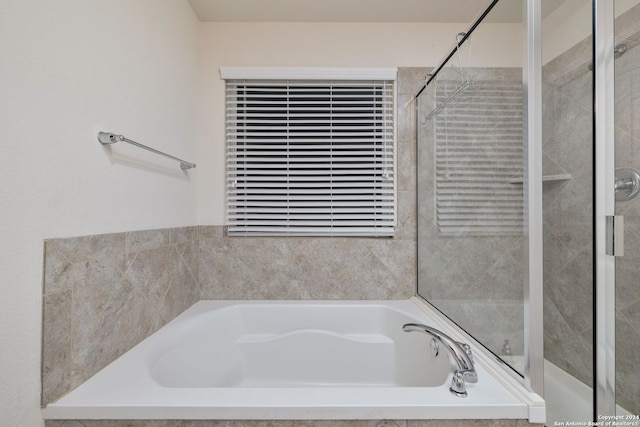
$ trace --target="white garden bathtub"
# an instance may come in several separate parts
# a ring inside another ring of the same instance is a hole
[[[417,298],[406,301],[260,301],[201,301],[196,304],[67,395],[45,408],[45,418],[52,419],[440,419],[523,418],[538,423],[545,410],[535,398],[529,402],[527,393],[505,380],[498,381],[486,368],[480,353],[476,351],[478,383],[467,385],[468,398],[455,397],[448,391],[454,366],[443,347],[438,357],[432,356],[429,347],[430,338],[424,334],[403,332],[402,325],[409,322],[423,323],[444,330],[427,313],[428,309]]]

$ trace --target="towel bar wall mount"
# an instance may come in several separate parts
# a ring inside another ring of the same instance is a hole
[[[120,135],[109,132],[98,132],[98,138],[99,142],[104,145],[108,145],[113,144],[119,142],[125,142],[138,147],[177,161],[180,162],[180,168],[183,170],[191,169],[197,166],[193,163],[189,162],[144,145]]]

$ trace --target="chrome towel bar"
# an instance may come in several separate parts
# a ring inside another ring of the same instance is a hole
[[[133,145],[174,160],[180,162],[180,168],[183,170],[191,169],[196,167],[195,163],[191,163],[170,155],[162,152],[129,139],[121,135],[116,134],[108,132],[98,132],[98,139],[101,144],[106,145],[113,144],[122,141]]]

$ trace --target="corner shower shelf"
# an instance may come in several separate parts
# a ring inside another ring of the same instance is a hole
[[[544,175],[542,181],[545,182],[554,182],[568,180],[572,179],[572,175],[568,174],[556,174],[554,175]],[[519,185],[523,184],[523,178],[514,178],[510,180],[509,181],[510,184]]]

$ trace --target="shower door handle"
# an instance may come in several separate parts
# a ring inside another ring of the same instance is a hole
[[[606,254],[611,256],[620,257],[624,256],[624,217],[620,215],[610,215],[606,217],[607,227]]]
[[[636,197],[640,192],[640,172],[631,168],[620,168],[615,171],[615,197],[616,201],[627,201]]]

